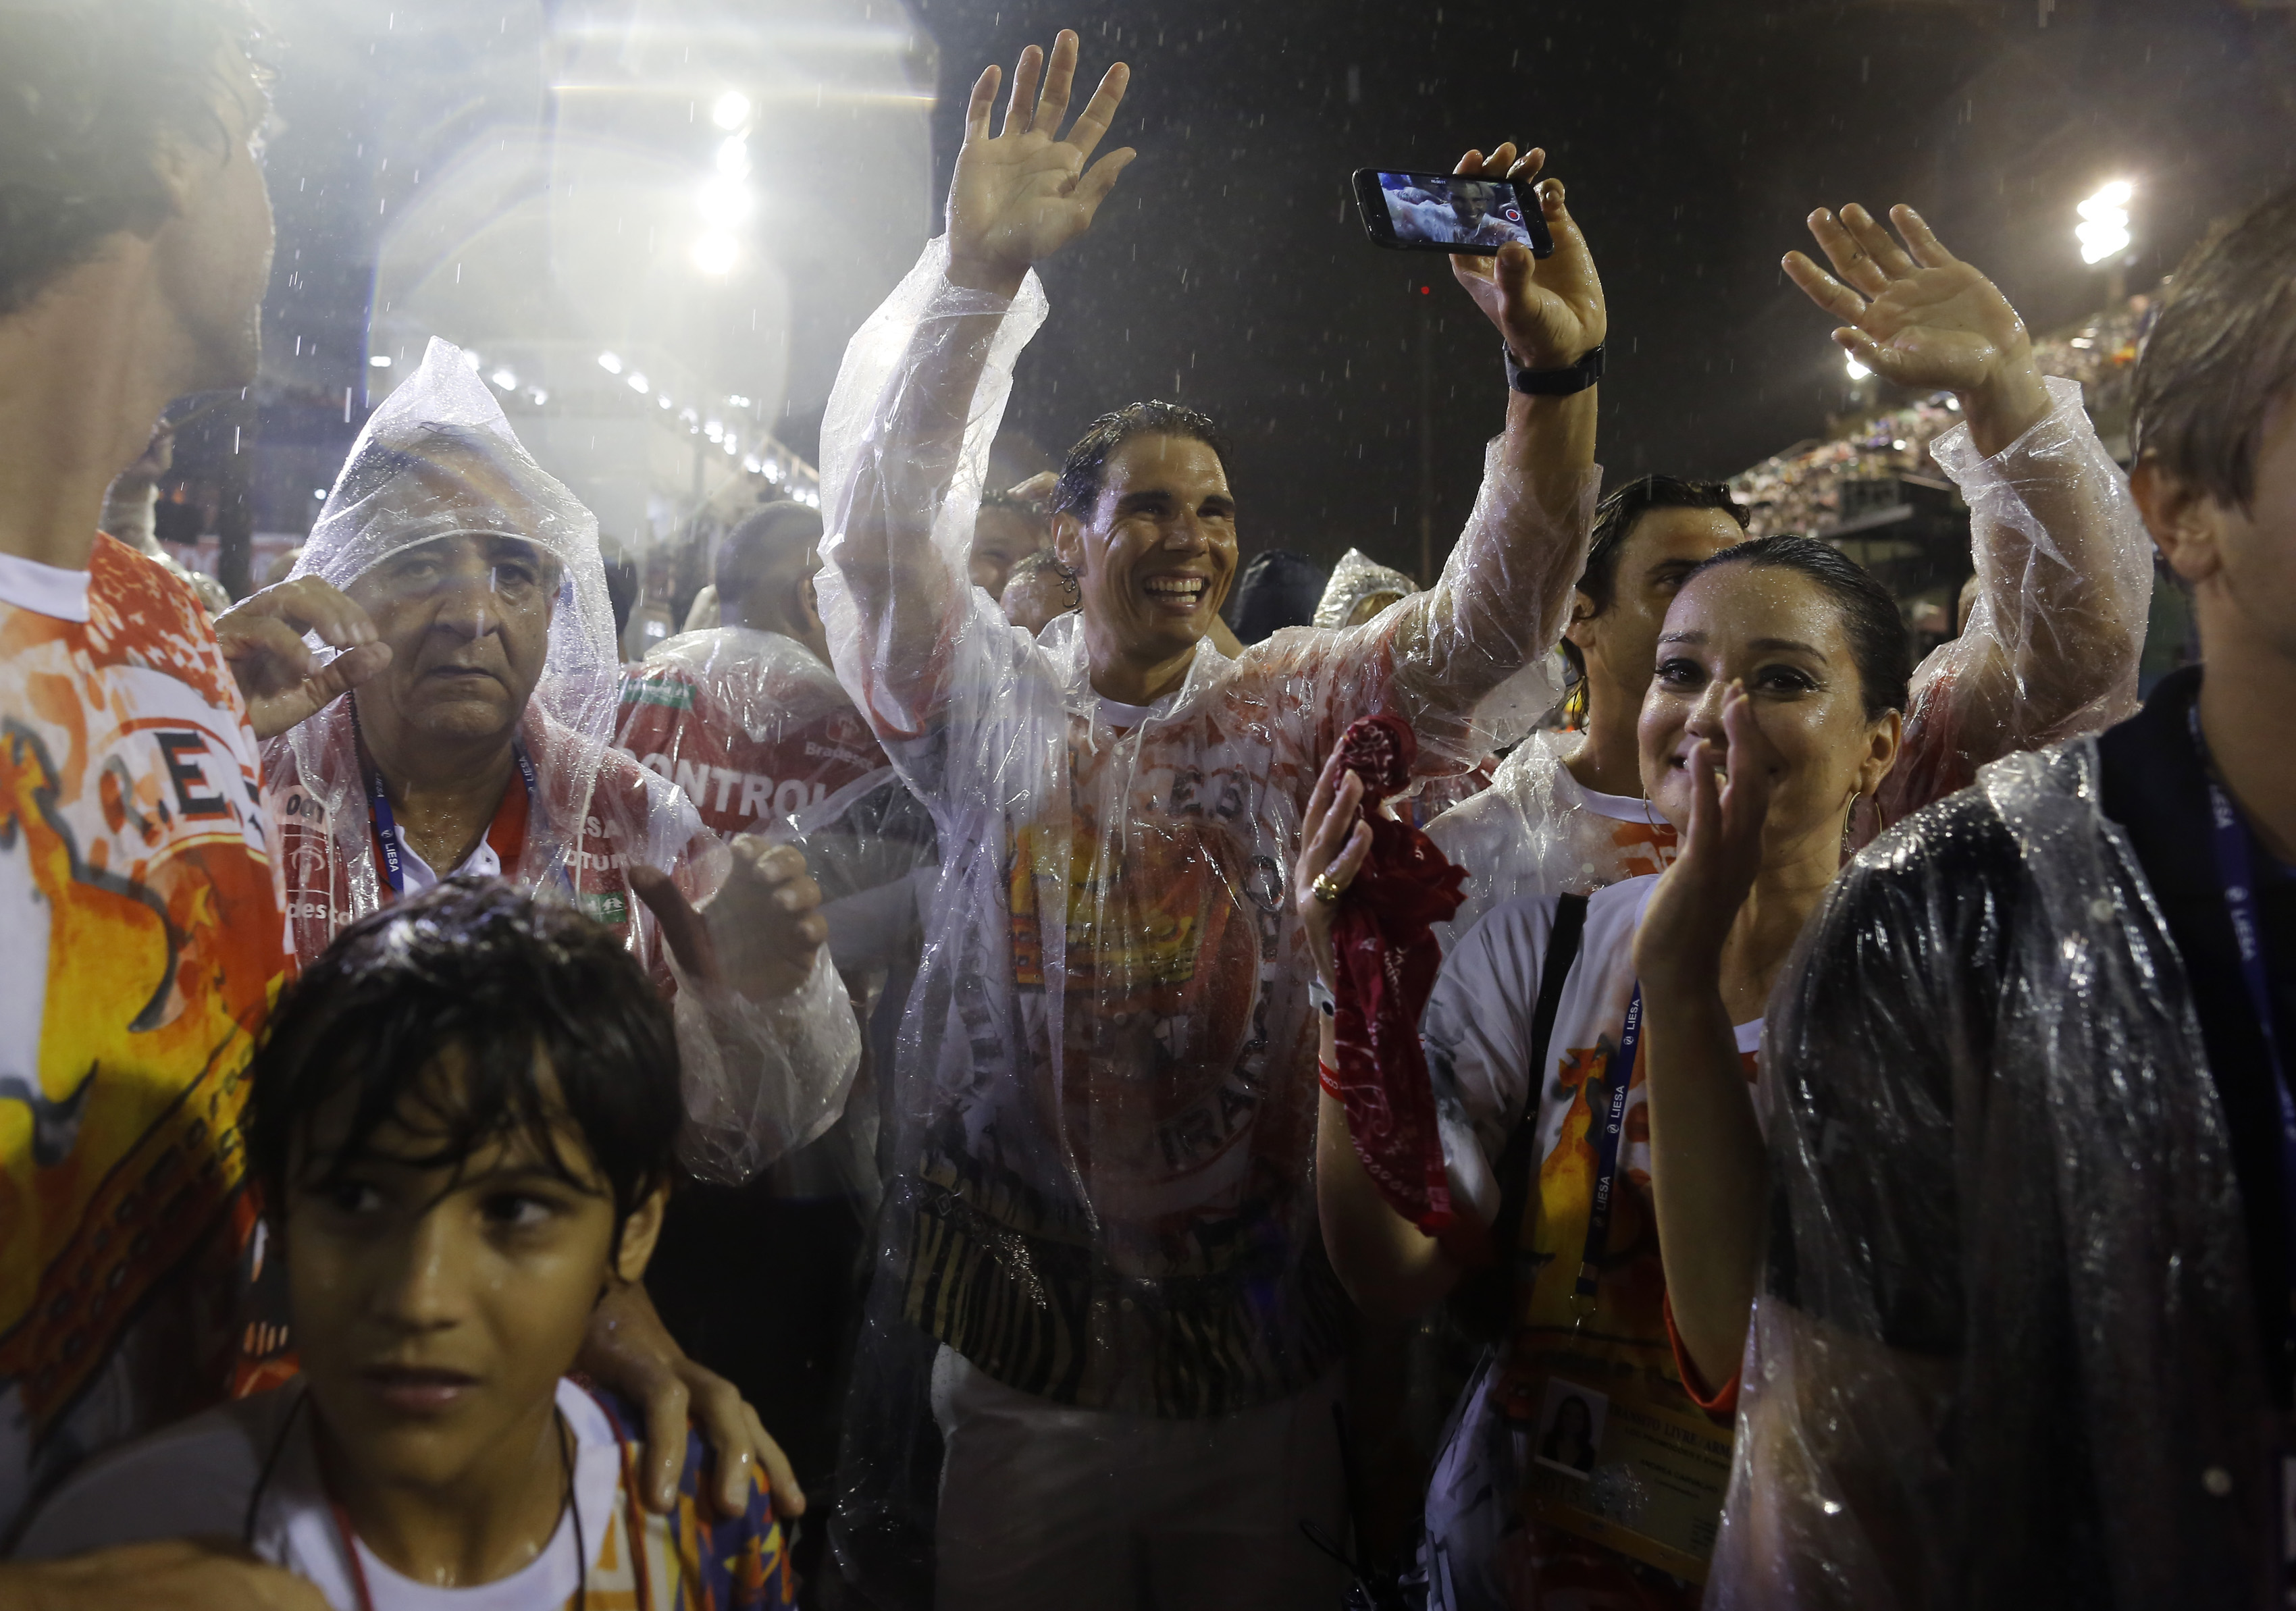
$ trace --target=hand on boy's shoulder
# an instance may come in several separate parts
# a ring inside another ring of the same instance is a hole
[[[0,1566],[0,1602],[16,1611],[327,1611],[327,1602],[312,1583],[258,1560],[231,1541],[166,1540],[119,1546],[46,1562]]]
[[[681,1564],[694,1603],[726,1607],[728,1611],[780,1611],[795,1604],[795,1583],[767,1483],[746,1475],[756,1468],[745,1461],[738,1484],[743,1502],[729,1509],[716,1471],[717,1456],[697,1426],[688,1429],[674,1500],[666,1517],[648,1509],[648,1525],[661,1529],[665,1556],[675,1552],[675,1541],[692,1539],[696,1545]],[[633,1405],[610,1390],[593,1385],[589,1392],[605,1410],[630,1460],[627,1470],[637,1471],[645,1422]]]

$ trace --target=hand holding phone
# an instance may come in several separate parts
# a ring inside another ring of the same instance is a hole
[[[1453,274],[1497,330],[1520,364],[1531,371],[1572,367],[1604,340],[1608,318],[1600,282],[1586,241],[1567,208],[1561,182],[1540,178],[1546,153],[1538,146],[1521,151],[1509,141],[1488,153],[1470,150],[1446,179],[1454,185],[1464,181],[1505,182],[1521,200],[1527,237],[1534,218],[1552,256],[1540,257],[1535,238],[1480,251],[1450,245],[1398,248],[1447,251]]]

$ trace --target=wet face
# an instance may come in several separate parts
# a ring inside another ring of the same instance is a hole
[[[971,585],[987,590],[992,598],[1001,601],[1013,568],[1029,553],[1043,546],[1043,533],[1019,511],[1000,506],[984,506],[979,512],[968,562]]]
[[[350,1124],[356,1092],[319,1110],[291,1165],[283,1222],[292,1329],[332,1460],[350,1461],[364,1484],[440,1491],[504,1460],[557,1462],[552,1408],[557,1379],[572,1365],[594,1305],[612,1274],[638,1279],[660,1227],[659,1193],[629,1218],[616,1255],[614,1202],[570,1119],[554,1127],[556,1149],[568,1171],[553,1170],[538,1140],[517,1133],[481,1147],[457,1167],[424,1160],[439,1149],[439,1123],[422,1100],[375,1129],[357,1157],[329,1169]],[[461,1075],[460,1051],[449,1051],[415,1087],[428,1098],[452,1103]]]
[[[1688,829],[1693,788],[1688,765],[1692,749],[1702,738],[1718,747],[1727,772],[1727,742],[1720,716],[1723,692],[1732,681],[1742,681],[1762,734],[1777,750],[1781,765],[1765,832],[1765,859],[1784,859],[1821,839],[1838,846],[1853,797],[1876,789],[1895,758],[1899,724],[1895,712],[1869,722],[1852,650],[1837,606],[1818,585],[1792,570],[1734,562],[1702,574],[1683,587],[1667,613],[1657,642],[1657,666],[1641,707],[1639,742],[1643,779],[1656,809],[1680,830]]]
[[[1144,662],[1185,654],[1210,628],[1234,578],[1237,562],[1235,507],[1218,454],[1208,445],[1191,438],[1153,434],[1132,438],[1108,458],[1101,495],[1086,519],[1064,513],[1055,520],[1055,549],[1080,577],[1084,612],[1096,651]]]
[[[234,48],[226,53],[219,65],[220,89],[215,108],[222,133],[210,129],[197,138],[171,137],[160,156],[176,209],[153,239],[153,261],[159,287],[185,347],[186,391],[250,385],[257,376],[260,350],[260,305],[269,277],[274,241],[273,218],[260,159],[260,134],[269,111],[267,101],[243,54]]]
[[[557,561],[534,544],[511,536],[477,532],[444,537],[402,551],[358,577],[347,592],[368,612],[394,658],[382,675],[358,692],[361,716],[372,728],[394,727],[406,738],[467,741],[496,738],[507,745],[543,673],[560,577]]]
[[[1565,634],[1586,658],[1591,680],[1630,709],[1640,704],[1656,663],[1658,634],[1685,575],[1707,558],[1745,539],[1745,533],[1726,511],[1710,509],[1659,508],[1644,512],[1620,547],[1611,605],[1596,616],[1586,594],[1576,595],[1573,621]]]

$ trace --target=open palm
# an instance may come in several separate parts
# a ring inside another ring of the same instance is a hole
[[[1904,239],[1903,246],[1862,209],[1851,205],[1836,217],[1822,209],[1810,217],[1810,229],[1836,271],[1830,275],[1800,251],[1788,254],[1786,272],[1816,305],[1845,322],[1834,338],[1867,367],[1901,387],[1975,392],[1992,383],[2012,364],[2030,364],[2030,339],[2014,308],[1986,276],[1947,250],[1912,208],[1899,206],[1890,214]]]
[[[1017,281],[1029,268],[1085,232],[1120,173],[1136,153],[1128,146],[1091,161],[1093,153],[1108,131],[1128,84],[1128,67],[1112,65],[1065,139],[1055,138],[1069,105],[1078,53],[1078,35],[1062,29],[1048,62],[1039,47],[1029,46],[1019,61],[1002,127],[993,136],[988,127],[1001,73],[992,65],[976,81],[967,110],[966,137],[957,159],[948,201],[949,252],[953,267],[999,281]]]

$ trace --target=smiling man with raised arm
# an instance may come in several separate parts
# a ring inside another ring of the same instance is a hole
[[[925,1413],[943,1435],[935,1568],[942,1606],[1328,1605],[1330,1571],[1300,1539],[1303,1518],[1340,1537],[1346,1526],[1331,1412],[1349,1313],[1314,1225],[1315,1015],[1283,878],[1322,755],[1356,716],[1390,710],[1415,725],[1424,772],[1456,772],[1551,694],[1532,667],[1559,633],[1597,486],[1589,364],[1606,326],[1595,266],[1554,182],[1541,188],[1556,253],[1456,258],[1455,274],[1503,337],[1519,373],[1474,511],[1436,586],[1350,631],[1281,634],[1232,659],[1202,644],[1234,574],[1241,509],[1217,426],[1177,404],[1139,403],[1099,419],[1069,455],[1053,499],[1054,548],[1079,581],[1082,608],[1031,641],[965,579],[975,502],[1016,356],[1047,310],[1031,266],[1085,232],[1133,152],[1093,156],[1122,100],[1128,70],[1114,66],[1063,139],[1078,41],[1064,32],[1051,55],[1023,53],[1000,132],[990,131],[997,70],[975,83],[942,237],[850,345],[824,429],[829,521],[820,593],[836,666],[896,764],[938,817],[944,861],[892,1107],[897,1178],[884,1236],[841,1521],[853,1560],[907,1540]],[[1463,158],[1460,171],[1530,179],[1544,156],[1510,144]]]

